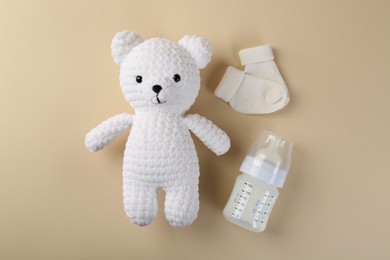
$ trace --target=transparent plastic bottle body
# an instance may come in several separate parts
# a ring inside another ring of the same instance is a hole
[[[278,188],[282,188],[288,173],[291,161],[291,155],[293,144],[290,140],[268,131],[263,131],[258,139],[250,148],[241,165],[240,170],[243,174],[238,176],[231,195],[224,209],[223,213],[226,219],[235,224],[242,227],[255,232],[261,232],[265,230],[273,207],[279,195]]]
[[[224,217],[229,221],[243,228],[256,232],[261,232],[265,230],[273,207],[279,195],[277,187],[265,183],[246,174],[240,174],[237,178],[231,195],[223,211]]]

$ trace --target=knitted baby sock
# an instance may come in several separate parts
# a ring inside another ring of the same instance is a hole
[[[275,63],[271,47],[266,45],[256,47],[242,50],[239,52],[241,63],[245,66],[245,70],[241,71],[233,67],[229,66],[215,91],[215,95],[229,103],[233,109],[239,112],[247,114],[266,114],[274,112],[283,108],[289,101],[288,91],[285,83]]]

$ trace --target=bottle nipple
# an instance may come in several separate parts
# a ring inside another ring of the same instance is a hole
[[[265,161],[276,166],[279,166],[282,160],[282,159],[278,152],[279,147],[282,145],[283,140],[273,135],[268,135],[266,141],[265,139],[265,143],[269,145],[268,146],[264,148],[260,149],[256,152],[255,157],[254,164],[258,166],[259,166]]]

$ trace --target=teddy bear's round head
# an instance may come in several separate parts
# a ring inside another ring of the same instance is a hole
[[[211,47],[207,40],[203,38],[194,36],[185,36],[177,44],[166,39],[158,38],[152,38],[144,41],[141,36],[134,32],[127,31],[123,31],[116,34],[111,45],[113,58],[116,63],[120,65],[120,84],[125,98],[136,111],[140,111],[161,110],[181,114],[188,110],[195,100],[198,94],[200,86],[200,74],[199,70],[205,67],[209,62],[211,58]]]

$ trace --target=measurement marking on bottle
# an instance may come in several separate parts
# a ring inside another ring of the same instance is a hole
[[[254,209],[255,213],[254,219],[252,225],[254,226],[252,227],[257,227],[257,223],[260,222],[262,225],[266,220],[267,216],[271,209],[270,204],[272,201],[273,195],[270,196],[270,192],[268,190],[263,196],[263,197],[260,201],[259,199],[257,205],[256,203],[256,208]],[[263,206],[268,205],[265,207]]]
[[[237,193],[235,201],[236,204],[234,208],[233,209],[232,216],[235,218],[240,219],[251,194],[253,188],[253,184],[248,182],[244,182],[244,187]]]

